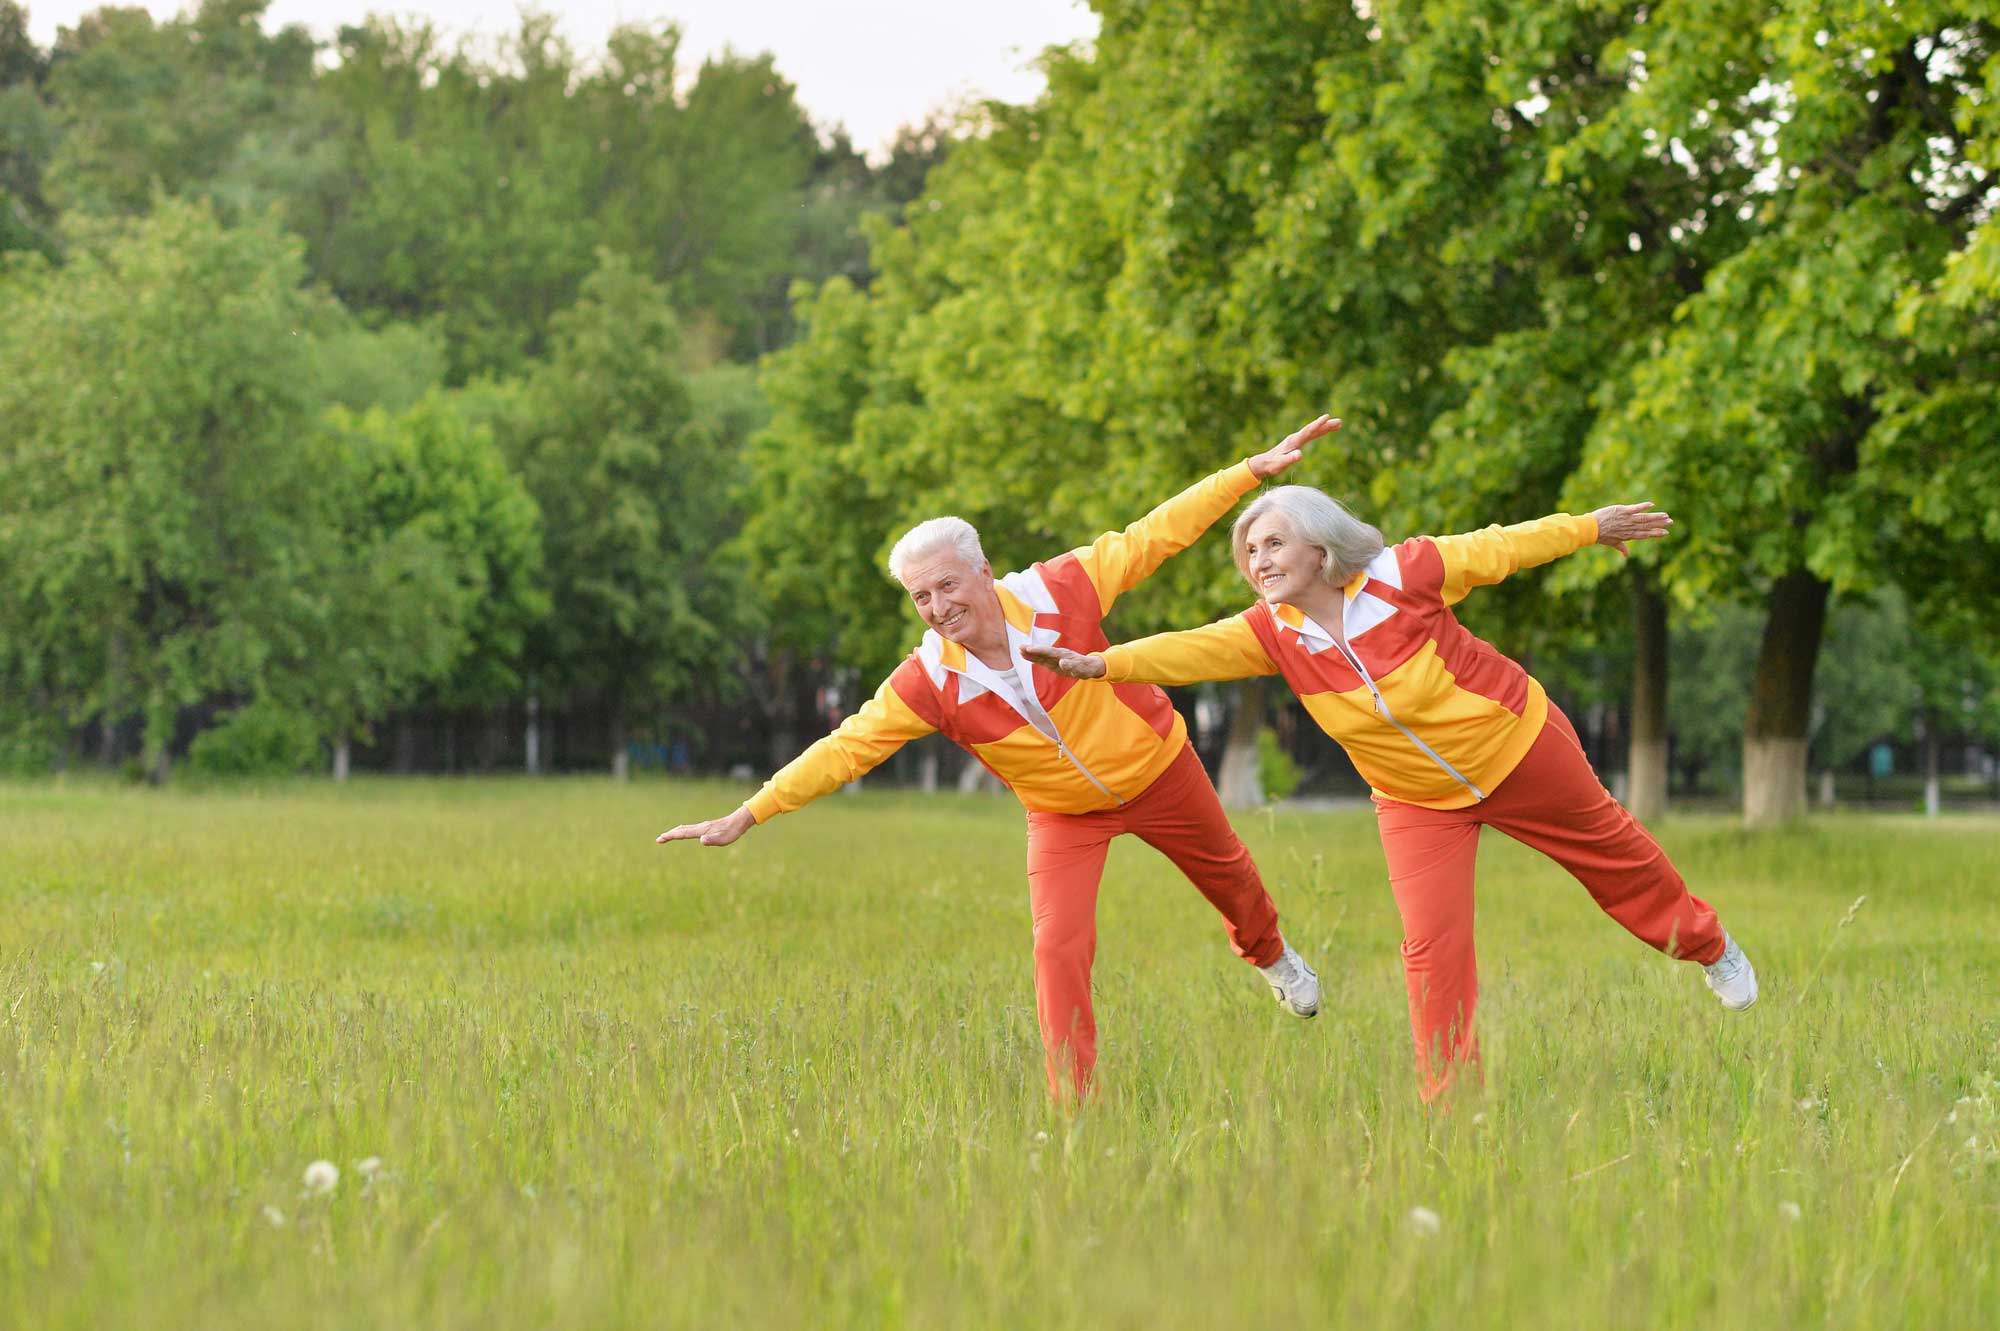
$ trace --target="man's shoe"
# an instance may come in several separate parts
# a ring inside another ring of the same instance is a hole
[[[1308,1018],[1315,1016],[1319,1008],[1320,992],[1318,976],[1288,943],[1280,958],[1269,966],[1258,967],[1269,984],[1277,1001],[1299,1017]]]
[[[1725,949],[1717,961],[1704,967],[1706,982],[1726,1008],[1740,1011],[1753,1005],[1759,996],[1758,983],[1753,967],[1739,945],[1725,931]]]

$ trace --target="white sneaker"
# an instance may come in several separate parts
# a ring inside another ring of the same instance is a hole
[[[1725,949],[1717,961],[1704,967],[1706,982],[1726,1008],[1740,1011],[1753,1005],[1759,996],[1758,983],[1753,967],[1739,945],[1725,931]]]
[[[1308,1018],[1315,1016],[1319,1008],[1320,992],[1318,976],[1288,943],[1280,958],[1269,966],[1258,967],[1270,986],[1277,1001],[1299,1017]]]

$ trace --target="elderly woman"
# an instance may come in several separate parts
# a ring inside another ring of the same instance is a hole
[[[1477,1061],[1473,875],[1479,830],[1489,825],[1549,856],[1581,881],[1605,913],[1652,947],[1703,965],[1710,986],[1728,1009],[1747,1009],[1758,996],[1754,970],[1707,904],[1692,896],[1657,842],[1598,782],[1569,720],[1521,666],[1461,626],[1450,609],[1471,590],[1598,543],[1626,553],[1626,542],[1664,536],[1672,521],[1647,503],[1608,506],[1582,518],[1565,514],[1461,535],[1413,538],[1387,548],[1379,531],[1315,488],[1284,485],[1257,497],[1233,525],[1236,564],[1261,600],[1237,616],[1201,628],[1149,637],[1085,655],[1059,648],[1029,655],[1075,678],[1179,684],[1281,674],[1322,729],[1340,743],[1371,787],[1393,892],[1406,931],[1402,951],[1422,1095],[1428,1103],[1447,1089],[1458,1066]]]

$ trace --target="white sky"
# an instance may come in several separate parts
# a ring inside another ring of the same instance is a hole
[[[845,125],[858,148],[878,151],[906,123],[920,122],[932,108],[977,96],[1024,103],[1039,94],[1044,80],[1028,66],[1044,47],[1096,36],[1099,19],[1079,0],[574,0],[543,6],[561,14],[560,31],[582,55],[601,52],[609,32],[620,23],[673,19],[683,28],[682,61],[691,72],[707,56],[729,48],[748,55],[769,50],[815,122]],[[322,39],[371,12],[426,17],[450,33],[496,35],[512,32],[518,21],[517,5],[470,0],[273,0],[265,17],[267,31],[301,22]],[[61,27],[71,26],[103,0],[26,0],[31,37],[45,49]],[[137,0],[157,18],[168,18],[185,7],[177,0]]]

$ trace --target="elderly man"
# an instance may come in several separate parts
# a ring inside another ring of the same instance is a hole
[[[1098,1046],[1090,996],[1097,893],[1110,839],[1128,831],[1167,855],[1222,914],[1233,950],[1260,969],[1280,1003],[1302,1018],[1317,1013],[1318,977],[1280,936],[1275,908],[1187,739],[1185,723],[1158,687],[1079,681],[1027,661],[1022,649],[1061,646],[1092,653],[1108,646],[1101,622],[1117,599],[1198,537],[1247,493],[1297,462],[1305,444],[1340,426],[1324,415],[1269,449],[1194,485],[1128,527],[1024,571],[995,579],[972,526],[957,518],[932,518],[901,537],[890,554],[890,573],[904,586],[929,631],[862,709],[783,768],[743,805],[725,817],[674,827],[657,839],[727,846],[755,826],[855,780],[909,741],[939,731],[967,750],[1011,788],[1027,810],[1028,866],[1039,1021],[1051,1096],[1084,1098],[1089,1089]]]

